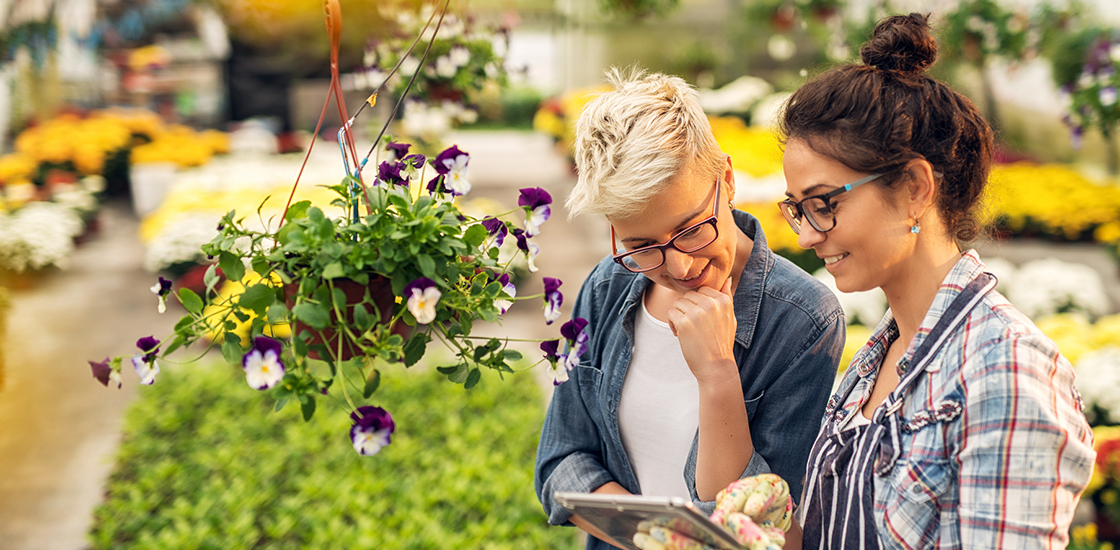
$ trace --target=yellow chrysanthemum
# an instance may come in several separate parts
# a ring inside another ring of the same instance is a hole
[[[37,169],[37,163],[34,159],[27,155],[22,153],[11,153],[11,154],[0,156],[0,184],[30,181]]]
[[[1090,336],[1093,328],[1088,319],[1083,313],[1077,312],[1055,314],[1035,322],[1038,328],[1055,342],[1061,352],[1071,363],[1075,363],[1082,355],[1095,349],[1091,342]]]
[[[991,177],[987,200],[989,216],[1003,219],[1012,230],[1024,229],[1029,221],[1040,225],[1047,231],[1060,234],[1072,239],[1103,224],[1115,221],[1120,210],[1120,189],[1115,182],[1093,182],[1067,165],[1016,163],[994,167]]]
[[[768,176],[782,172],[782,152],[776,134],[770,129],[748,127],[741,119],[733,117],[709,117],[713,133],[722,150],[730,156],[735,169],[745,172],[754,177]]]

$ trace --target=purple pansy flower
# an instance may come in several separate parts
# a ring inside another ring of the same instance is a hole
[[[501,246],[504,241],[504,239],[508,234],[508,228],[502,220],[492,217],[488,217],[481,221],[482,225],[486,228],[490,235],[494,237],[494,246]]]
[[[395,430],[395,424],[390,414],[381,407],[369,406],[363,406],[352,412],[350,416],[354,424],[351,428],[350,435],[354,448],[360,455],[369,456],[376,454],[385,446],[390,445],[391,435]]]
[[[155,377],[160,371],[156,358],[160,341],[151,336],[139,339],[136,344],[139,349],[144,353],[132,357],[132,362],[135,370],[141,379],[141,384],[150,385],[154,383]]]
[[[576,317],[562,325],[561,330],[561,334],[568,340],[568,350],[564,358],[564,361],[566,370],[570,370],[578,366],[579,358],[587,349],[587,343],[589,336],[585,330],[589,322],[583,318]]]
[[[540,252],[539,246],[528,241],[528,236],[525,231],[519,228],[514,228],[512,232],[517,241],[518,248],[525,253],[529,272],[535,272],[539,270],[535,265],[534,259]]]
[[[433,281],[425,277],[421,277],[405,285],[403,293],[408,309],[420,324],[428,324],[435,320],[436,314],[436,306],[442,294]]]
[[[249,386],[259,390],[271,389],[284,377],[285,368],[280,358],[282,351],[282,343],[269,337],[259,336],[253,339],[253,348],[243,356],[243,368],[246,374],[246,380]]]
[[[389,161],[398,161],[405,158],[411,145],[407,143],[388,142],[385,149],[389,152]]]
[[[166,297],[171,293],[172,287],[172,282],[164,277],[160,276],[156,284],[150,287],[151,292],[157,295],[159,301],[157,309],[159,313],[164,313],[166,310]]]
[[[88,361],[91,367],[92,373],[95,379],[96,379],[105,386],[108,387],[110,381],[116,382],[119,389],[122,386],[119,372],[113,370],[110,364],[111,360],[107,357],[104,361],[98,362]]]
[[[569,379],[567,369],[562,367],[562,356],[558,355],[559,340],[547,340],[540,343],[540,348],[544,353],[545,359],[549,361],[547,373],[552,380],[555,387]]]
[[[406,156],[401,161],[402,167],[401,172],[404,177],[409,180],[418,180],[420,176],[420,172],[426,161],[426,157],[422,154],[417,153]]]
[[[469,162],[469,155],[453,145],[442,152],[431,162],[437,173],[442,177],[436,187],[440,187],[454,196],[464,195],[470,191],[471,185],[466,176],[466,169]],[[432,182],[429,182],[429,191],[433,191]]]
[[[518,204],[526,210],[525,230],[529,237],[538,235],[540,231],[540,226],[550,218],[550,206],[552,199],[549,193],[540,187],[534,188],[524,188],[520,189]]]
[[[378,180],[386,184],[403,185],[407,186],[407,181],[401,174],[402,163],[395,161],[384,161],[379,165],[378,174]]]
[[[563,300],[563,295],[558,289],[563,282],[559,279],[548,277],[543,277],[545,309],[544,313],[546,324],[550,324],[559,318],[561,314],[560,307]]]
[[[498,279],[499,283],[503,286],[503,291],[508,295],[510,299],[499,299],[495,300],[495,305],[498,306],[501,314],[505,314],[513,304],[513,300],[512,299],[516,297],[516,287],[511,281],[508,273],[503,273]]]

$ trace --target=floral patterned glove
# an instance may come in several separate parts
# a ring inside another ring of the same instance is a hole
[[[761,474],[739,480],[731,484],[717,495],[715,512],[710,516],[712,521],[728,529],[745,550],[780,550],[785,543],[785,532],[790,528],[792,520],[792,502],[787,484],[776,474]],[[711,546],[672,529],[671,525],[656,521],[642,523],[634,537],[634,543],[643,550],[716,550]]]

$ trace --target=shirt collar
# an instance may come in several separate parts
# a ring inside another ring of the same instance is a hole
[[[964,252],[942,282],[931,306],[924,317],[914,338],[899,364],[909,364],[914,353],[931,331],[952,302],[972,280],[984,270],[984,265],[974,248]],[[852,363],[860,377],[865,377],[875,372],[885,356],[889,346],[899,335],[897,325],[893,317],[893,312],[888,310],[865,345],[854,356]]]

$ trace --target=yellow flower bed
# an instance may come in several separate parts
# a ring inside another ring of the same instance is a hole
[[[291,185],[281,185],[268,192],[263,192],[259,189],[248,187],[201,193],[194,189],[182,186],[173,187],[159,208],[141,222],[139,230],[141,241],[147,243],[151,241],[177,219],[184,215],[210,212],[214,213],[215,224],[228,211],[235,210],[242,216],[255,216],[259,207],[265,221],[274,216],[273,225],[277,223],[291,191]],[[305,181],[298,186],[293,202],[308,200],[328,214],[339,209],[329,204],[337,195],[325,188]]]
[[[1091,323],[1082,313],[1061,313],[1037,321],[1035,325],[1055,342],[1062,353],[1073,364],[1083,355],[1109,345],[1120,345],[1120,313],[1099,318],[1095,323]]]
[[[186,126],[165,124],[159,116],[151,111],[117,109],[97,110],[84,117],[71,113],[64,114],[23,131],[14,141],[15,153],[0,157],[0,183],[12,183],[32,180],[41,164],[70,165],[83,175],[102,174],[106,158],[118,151],[132,147],[138,135],[152,141],[133,147],[132,162],[173,162],[181,166],[196,166],[208,162],[213,154],[229,152],[229,138],[225,133],[213,130],[198,132]]]
[[[987,200],[991,219],[1001,222],[1014,232],[1030,229],[1074,239],[1101,226],[1110,225],[1109,233],[1096,238],[1111,235],[1120,241],[1120,226],[1115,226],[1120,212],[1120,186],[1114,181],[1094,182],[1068,166],[1057,164],[1014,163],[996,166],[992,172]]]
[[[714,135],[722,150],[730,156],[735,169],[749,174],[754,177],[763,177],[782,173],[782,159],[783,155],[777,136],[768,128],[749,127],[741,119],[734,117],[709,117]]]
[[[576,123],[586,104],[600,94],[611,89],[604,86],[597,86],[572,90],[558,97],[548,99],[544,101],[534,115],[533,124],[534,129],[551,136],[559,143],[563,144],[569,150],[568,155],[572,155]]]

